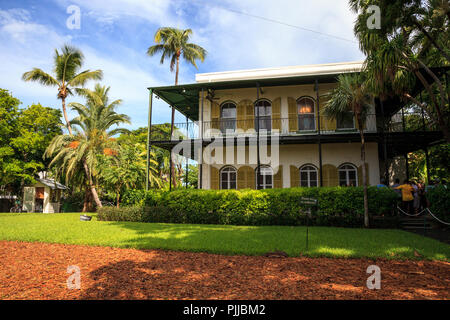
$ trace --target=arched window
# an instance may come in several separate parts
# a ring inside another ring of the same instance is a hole
[[[257,129],[258,128],[257,117],[259,116],[259,131],[264,130],[271,131],[271,122],[272,110],[272,106],[270,101],[263,99],[259,99],[255,104],[255,129]]]
[[[256,179],[257,189],[269,189],[273,188],[273,171],[271,167],[267,166],[260,166],[258,171],[258,167],[256,170]]]
[[[309,97],[302,97],[297,100],[298,118],[298,129],[301,131],[314,131],[316,126],[315,123],[315,103],[313,99]]]
[[[226,102],[221,105],[221,130],[224,134],[228,131],[235,131],[236,127],[236,104],[232,102]]]
[[[312,165],[305,165],[300,168],[300,186],[303,187],[317,187],[318,185],[318,171],[316,167]]]
[[[236,178],[237,174],[235,168],[231,166],[227,166],[223,168],[222,168],[220,172],[220,188],[225,190],[232,189],[236,189]]]
[[[357,169],[353,164],[343,164],[338,168],[339,180],[339,185],[342,186],[357,186],[358,184]]]

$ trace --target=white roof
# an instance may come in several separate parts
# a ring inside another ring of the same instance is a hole
[[[362,71],[363,61],[356,61],[354,62],[332,63],[311,65],[268,68],[231,71],[196,74],[196,82],[200,83],[225,81],[242,80],[289,77],[319,75],[336,74],[354,72],[358,72]]]

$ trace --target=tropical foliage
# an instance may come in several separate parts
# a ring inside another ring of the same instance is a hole
[[[362,171],[364,198],[364,223],[365,227],[369,227],[369,210],[367,188],[367,175],[365,155],[365,145],[364,130],[367,118],[367,115],[370,111],[372,106],[373,96],[369,88],[368,88],[364,73],[352,75],[351,74],[339,75],[337,87],[328,94],[329,98],[325,106],[324,115],[332,119],[336,119],[340,117],[344,117],[350,113],[356,118],[358,130],[359,130],[361,139],[361,151]]]
[[[68,45],[64,45],[60,53],[56,48],[55,50],[53,66],[53,76],[38,68],[34,68],[30,71],[24,73],[22,77],[23,81],[35,81],[40,83],[45,86],[56,87],[58,88],[57,98],[62,100],[62,108],[69,134],[72,134],[72,129],[67,115],[65,102],[67,97],[73,94],[73,88],[82,87],[90,80],[101,80],[103,75],[102,70],[88,70],[80,71],[84,61],[84,57],[81,51],[74,47]]]

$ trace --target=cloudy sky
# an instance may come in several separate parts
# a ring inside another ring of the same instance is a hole
[[[170,72],[168,64],[159,65],[159,57],[148,57],[145,50],[153,44],[153,35],[159,26],[169,26],[192,29],[194,33],[191,41],[204,47],[209,52],[206,61],[198,65],[199,69],[181,62],[180,83],[193,83],[197,73],[257,68],[362,60],[363,56],[353,35],[352,29],[355,16],[349,9],[345,0],[169,0],[0,0],[0,88],[8,89],[23,102],[22,107],[39,102],[46,106],[60,108],[61,104],[56,98],[56,89],[43,87],[35,83],[24,83],[20,75],[36,66],[51,73],[53,51],[66,43],[79,47],[86,57],[83,69],[103,69],[104,77],[102,83],[111,87],[111,99],[123,99],[123,104],[118,110],[131,116],[133,128],[146,126],[148,99],[147,87],[174,84],[174,74]],[[161,100],[157,100],[153,116],[155,124],[170,121],[170,110]],[[65,23],[70,16],[67,10],[70,5],[79,6],[81,14],[80,29],[69,29]],[[76,97],[71,97],[69,101],[81,101]],[[184,122],[183,118],[178,115],[177,121]],[[87,87],[93,87],[92,81]]]

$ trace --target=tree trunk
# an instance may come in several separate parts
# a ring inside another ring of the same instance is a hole
[[[86,176],[88,180],[90,189],[95,202],[98,208],[102,208],[102,204],[99,198],[94,184],[93,183],[92,178],[90,174],[89,169],[87,165],[86,160],[83,160],[83,168],[84,166]]]
[[[65,99],[63,96],[61,99],[62,101],[62,105],[63,113],[66,123],[68,130],[70,135],[72,135],[72,130],[67,114],[65,103]]]
[[[369,218],[368,201],[367,180],[366,164],[365,157],[365,142],[362,124],[360,120],[359,120],[361,143],[361,149],[362,171],[362,180],[363,184],[364,202],[364,225],[367,229],[369,226]]]
[[[116,194],[116,204],[117,208],[119,208],[119,204],[120,194],[118,191]]]
[[[177,186],[176,178],[175,173],[175,168],[172,160],[171,163],[171,169],[170,167],[172,178],[172,183],[174,188],[178,187]],[[179,65],[179,62],[180,52],[177,53],[176,66],[175,85],[178,85]],[[174,129],[174,124],[175,110],[172,106],[171,123],[171,136],[172,136]],[[170,152],[170,157],[172,157],[172,152]]]

